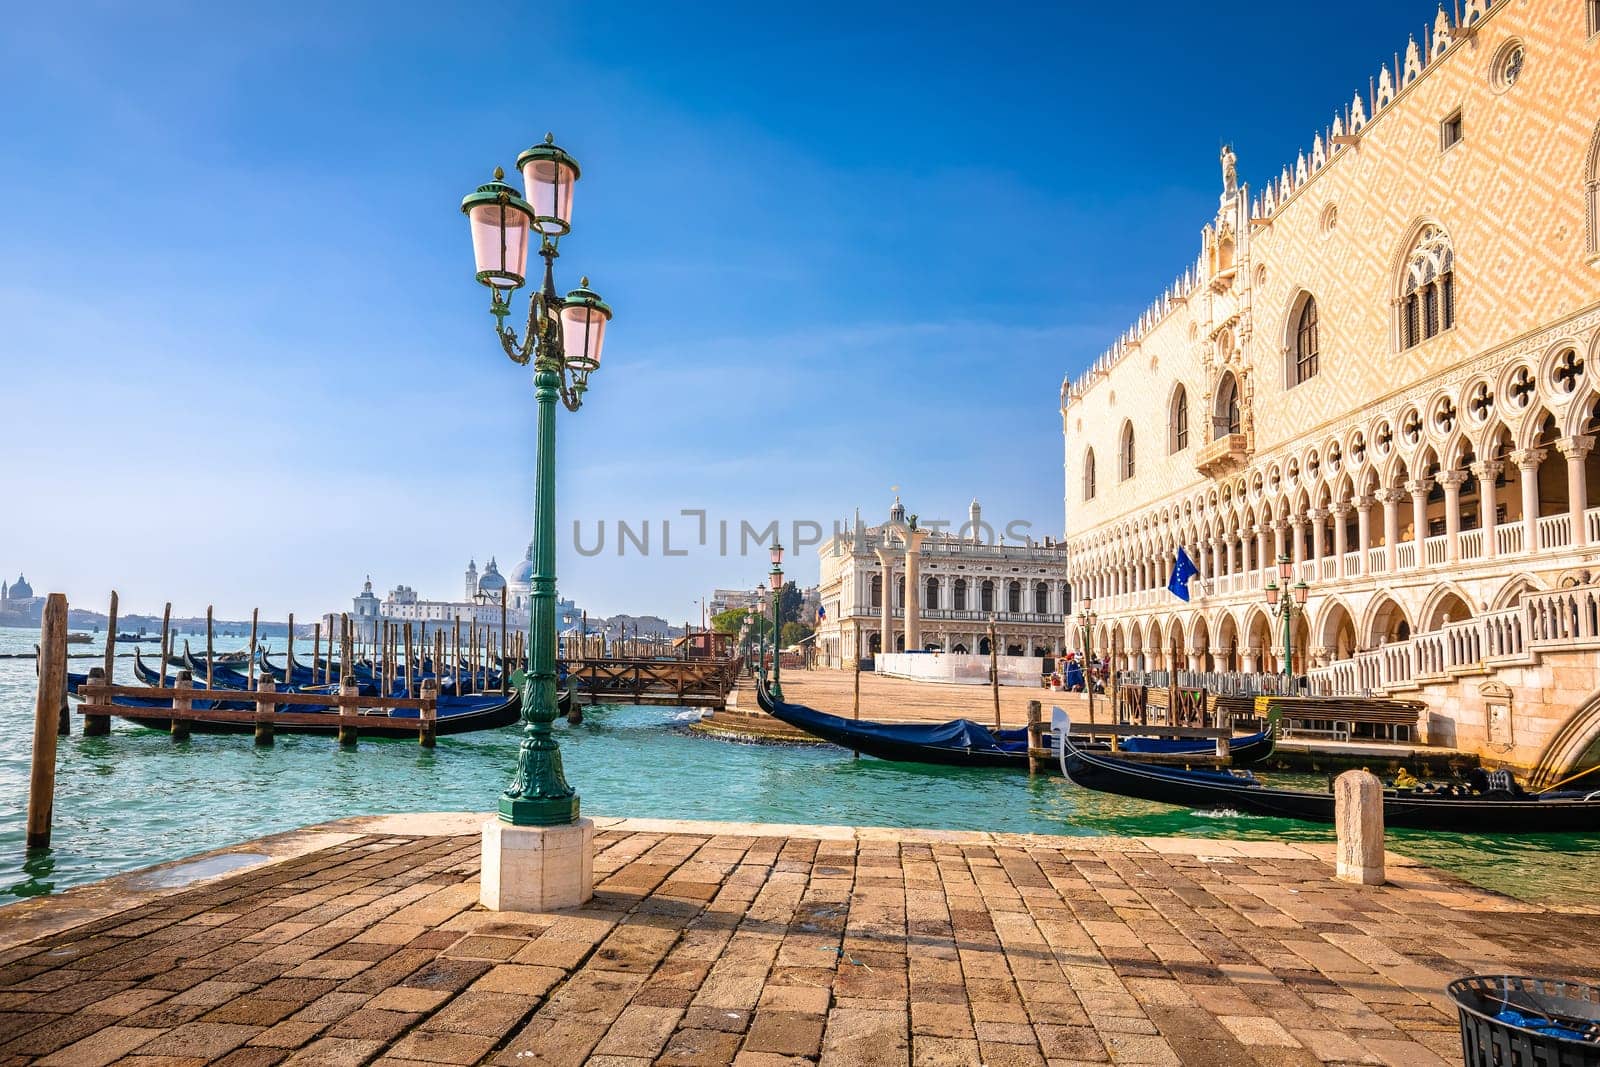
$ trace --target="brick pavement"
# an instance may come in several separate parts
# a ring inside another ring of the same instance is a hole
[[[477,906],[478,841],[469,818],[390,817],[330,824],[296,855],[187,889],[131,896],[115,913],[0,951],[0,1065],[176,1065],[643,1064],[1252,1064],[1385,1063],[1413,1067],[1461,1061],[1455,1019],[1441,988],[1459,973],[1509,971],[1600,977],[1589,917],[1555,913],[1474,890],[1415,864],[1392,870],[1398,884],[1370,889],[1332,882],[1324,846],[612,821],[597,835],[597,897],[580,911],[546,914],[488,913]],[[49,915],[50,901],[0,911],[0,937],[10,916]]]

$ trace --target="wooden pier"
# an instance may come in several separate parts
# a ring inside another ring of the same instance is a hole
[[[696,707],[723,710],[736,683],[743,661],[738,655],[722,659],[588,658],[569,661],[566,685],[571,691],[574,701],[585,705],[602,704],[629,704]]]

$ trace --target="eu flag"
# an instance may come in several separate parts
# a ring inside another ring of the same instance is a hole
[[[1183,547],[1179,546],[1171,575],[1168,584],[1168,590],[1187,603],[1190,599],[1188,584],[1190,579],[1198,574],[1198,570],[1188,556]]]

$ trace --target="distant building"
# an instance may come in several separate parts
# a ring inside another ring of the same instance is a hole
[[[886,522],[868,528],[857,513],[851,532],[830,538],[819,546],[822,577],[817,591],[824,614],[817,628],[816,646],[819,664],[842,667],[880,651],[932,650],[981,654],[989,653],[988,624],[995,621],[999,654],[1050,656],[1062,652],[1065,616],[1071,609],[1065,546],[1054,542],[990,543],[977,500],[971,503],[968,523],[955,533],[920,528],[897,499]]]
[[[764,606],[770,603],[770,592],[764,588],[752,589],[719,589],[714,590],[708,606],[710,616],[714,617],[726,611],[736,609],[746,610],[753,605]]]
[[[44,598],[35,596],[31,586],[20,573],[15,583],[6,584],[0,581],[0,625],[25,626],[38,624],[41,619]]]
[[[502,595],[505,603],[505,624],[509,629],[526,630],[530,620],[533,547],[530,543],[524,558],[512,571],[509,579],[500,573],[496,559],[492,557],[480,572],[475,560],[470,560],[463,577],[463,598],[459,600],[426,600],[410,585],[397,585],[380,601],[373,591],[370,575],[361,593],[354,597],[351,615],[365,640],[376,632],[380,623],[391,622],[453,626],[458,619],[466,627],[475,618],[481,626],[498,627],[502,624]],[[557,598],[555,620],[559,631],[582,627],[583,611],[572,600]]]

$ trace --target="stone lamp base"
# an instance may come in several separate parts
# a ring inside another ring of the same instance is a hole
[[[576,907],[590,900],[593,894],[594,822],[584,817],[571,824],[548,827],[514,826],[493,817],[483,824],[480,902],[491,911],[539,912]]]

